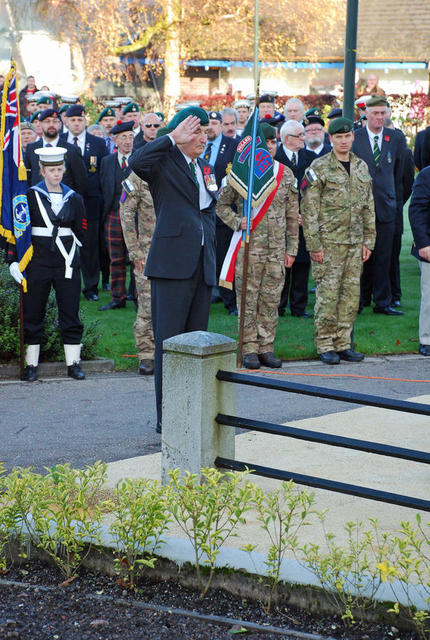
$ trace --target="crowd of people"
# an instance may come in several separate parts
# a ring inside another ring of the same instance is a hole
[[[242,199],[227,180],[238,145],[253,110],[253,97],[237,100],[232,107],[207,112],[196,104],[179,105],[175,116],[166,124],[162,112],[145,113],[130,96],[105,101],[94,124],[88,126],[87,115],[77,96],[57,96],[46,87],[39,91],[32,75],[20,93],[22,151],[27,171],[35,256],[28,267],[29,293],[24,296],[27,381],[36,380],[44,308],[51,284],[56,290],[68,374],[78,379],[85,377],[78,363],[82,330],[77,313],[80,293],[96,304],[100,286],[111,293],[111,301],[98,309],[108,313],[124,308],[129,300],[136,305],[135,339],[141,375],[155,374],[158,432],[162,424],[162,340],[182,332],[207,328],[210,304],[222,301],[229,315],[241,314],[238,304],[242,286],[242,253],[233,250],[245,224]],[[421,170],[411,201],[411,223],[421,268],[423,305],[420,316],[420,353],[430,355],[429,299],[430,275],[430,167],[430,127],[420,134],[413,157],[403,133],[392,124],[389,104],[380,90],[357,100],[357,121],[345,119],[339,106],[331,109],[326,122],[316,108],[307,111],[299,98],[290,98],[281,112],[276,109],[276,93],[267,93],[258,98],[261,130],[274,164],[275,188],[263,204],[253,211],[243,345],[244,368],[281,367],[273,347],[279,317],[286,313],[315,323],[315,344],[320,359],[327,364],[362,361],[363,355],[353,349],[351,333],[356,314],[374,302],[373,312],[395,318],[402,315],[399,258],[403,228],[403,208],[413,189],[415,164]],[[231,284],[219,277],[233,254],[238,256]],[[316,284],[314,315],[308,309],[310,267]],[[19,281],[16,257],[11,247],[9,258],[11,273]],[[130,269],[130,287],[125,286]]]

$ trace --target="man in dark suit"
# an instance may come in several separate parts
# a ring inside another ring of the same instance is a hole
[[[372,292],[375,305],[374,312],[392,316],[403,315],[402,311],[391,306],[392,300],[390,277],[390,268],[396,216],[398,191],[396,185],[401,184],[403,180],[404,161],[406,144],[403,134],[399,131],[385,128],[384,124],[388,104],[384,96],[373,96],[367,103],[367,126],[356,130],[352,151],[367,163],[370,174],[373,180],[373,194],[375,203],[376,223],[376,243],[371,258],[364,264],[361,280],[361,294],[360,307],[370,305]]]
[[[428,127],[424,130],[421,142],[419,139],[419,146],[421,143],[421,166],[417,168],[421,169],[420,170],[430,165],[430,127]]]
[[[204,151],[200,157],[207,161],[214,168],[216,181],[219,190],[221,186],[221,183],[227,172],[227,165],[233,161],[237,146],[238,141],[233,137],[228,137],[222,133],[222,114],[216,111],[208,112],[209,124],[207,132],[207,143]],[[233,231],[217,215],[216,222],[216,243],[217,265],[217,281],[230,243]],[[219,287],[214,290],[216,292],[213,297],[216,302],[218,293],[225,307],[230,315],[237,315],[236,293],[234,288],[230,290],[224,287]]]
[[[109,154],[103,139],[90,134],[86,130],[85,108],[81,105],[70,105],[65,113],[68,125],[68,133],[60,133],[60,140],[65,141],[74,146],[83,158],[87,172],[87,191],[84,195],[84,200],[87,222],[85,241],[80,251],[82,273],[84,285],[83,293],[87,300],[98,301],[98,287],[100,267],[99,260],[99,230],[102,211],[102,195],[100,181],[100,169],[102,158]]]
[[[308,285],[310,266],[310,257],[306,249],[300,214],[299,215],[299,246],[298,253],[292,267],[285,270],[285,281],[278,309],[280,317],[285,314],[285,309],[289,299],[291,315],[307,319],[312,316],[306,310],[308,298]],[[278,148],[275,159],[292,170],[299,186],[303,178],[305,170],[317,156],[313,151],[304,149],[305,131],[303,125],[295,120],[289,120],[281,126],[280,134],[282,143]],[[301,197],[299,192],[299,203]]]
[[[414,241],[412,249],[412,254],[418,259],[421,273],[421,298],[419,320],[419,352],[425,356],[430,356],[430,167],[425,167],[418,175],[414,183],[411,201],[409,207],[409,218]]]
[[[132,152],[134,137],[132,132],[133,122],[119,122],[111,130],[117,151],[104,157],[101,163],[100,180],[103,197],[103,211],[102,222],[110,259],[110,269],[111,289],[112,301],[98,308],[102,311],[116,309],[125,307],[127,298],[126,283],[127,250],[123,235],[119,212],[120,197],[122,192],[122,181],[126,179],[130,173],[129,160]]]
[[[134,153],[130,161],[130,167],[139,177],[148,182],[154,202],[156,217],[156,225],[145,267],[145,275],[151,279],[151,307],[155,347],[155,368],[154,372],[157,408],[157,431],[161,433],[162,407],[162,347],[164,339],[186,332],[207,329],[212,288],[216,283],[215,212],[217,185],[213,171],[207,162],[199,157],[206,147],[206,128],[209,122],[206,112],[199,107],[188,107],[178,112],[169,124],[170,134],[159,137]]]
[[[417,132],[415,140],[414,151],[413,153],[414,157],[414,161],[415,165],[420,172],[426,165],[423,164],[423,150],[424,140],[427,133],[430,132],[430,126],[425,129]]]
[[[56,110],[51,108],[45,110],[40,113],[38,118],[42,129],[42,138],[27,146],[26,153],[25,163],[27,170],[27,178],[28,186],[34,186],[43,179],[40,171],[38,155],[35,152],[35,150],[46,146],[50,147],[59,146],[66,148],[67,152],[65,162],[66,168],[62,182],[84,197],[87,190],[87,172],[82,158],[78,150],[72,145],[62,140],[60,142],[59,133],[61,126],[61,121]]]

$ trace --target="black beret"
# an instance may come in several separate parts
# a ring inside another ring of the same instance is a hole
[[[85,115],[85,109],[83,105],[81,105],[76,104],[68,107],[66,113],[66,117],[77,117],[75,116],[81,117]]]
[[[209,111],[208,114],[209,119],[212,120],[216,120],[222,123],[222,117],[220,113],[216,111]]]
[[[347,118],[339,117],[329,123],[328,132],[331,135],[338,133],[347,133],[353,130],[353,121]]]
[[[58,111],[52,108],[49,108],[44,110],[39,113],[39,121],[41,121],[49,117],[59,117],[59,115]]]
[[[303,126],[305,127],[312,124],[320,124],[323,128],[324,126],[324,120],[320,117],[316,115],[310,115],[305,117],[303,120]]]
[[[332,108],[327,117],[329,119],[342,117],[342,109],[340,108]]]
[[[132,131],[132,130],[134,126],[134,122],[132,121],[124,122],[120,120],[118,120],[116,125],[112,128],[110,133],[111,135],[115,135],[128,131]]]

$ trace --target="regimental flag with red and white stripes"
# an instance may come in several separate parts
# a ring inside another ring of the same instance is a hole
[[[16,64],[11,61],[11,68],[5,80],[1,105],[0,132],[0,235],[4,237],[8,243],[16,245],[17,260],[24,277],[22,284],[23,290],[27,291],[27,283],[25,270],[33,254],[30,220],[26,193],[27,189],[26,171],[22,157],[19,121],[19,104],[16,77]]]

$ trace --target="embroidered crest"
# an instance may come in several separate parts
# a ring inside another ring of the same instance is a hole
[[[13,213],[14,234],[16,238],[21,237],[30,223],[30,219],[28,205],[26,195],[21,194],[14,197],[12,201]]]

